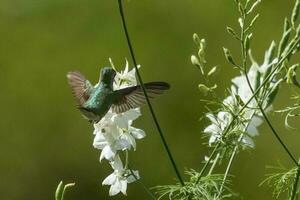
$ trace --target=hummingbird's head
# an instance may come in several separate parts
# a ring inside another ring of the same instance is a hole
[[[100,76],[100,81],[104,83],[108,84],[112,86],[114,79],[116,75],[116,71],[110,67],[105,67],[101,69]]]

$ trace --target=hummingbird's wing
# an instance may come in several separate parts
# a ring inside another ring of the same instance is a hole
[[[111,107],[113,112],[120,113],[124,112],[130,109],[138,107],[146,103],[146,99],[144,95],[143,91],[140,85],[137,86],[129,87],[122,89],[114,91],[115,97],[116,97]],[[152,82],[144,84],[148,97],[151,99],[157,96],[162,94],[166,89],[167,91],[170,87],[171,86],[167,83],[163,82]]]
[[[93,86],[80,72],[69,72],[67,75],[68,82],[72,90],[72,92],[79,107],[81,107],[89,98],[92,92],[94,87]]]

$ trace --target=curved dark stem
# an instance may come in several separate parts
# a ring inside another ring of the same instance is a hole
[[[131,168],[129,168],[131,175],[135,178],[138,183],[140,183],[140,184],[143,188],[148,194],[150,196],[151,196],[152,199],[156,200],[156,199],[155,195],[151,192],[145,184],[140,180],[139,179],[134,173],[132,169],[131,171]]]
[[[277,140],[281,145],[286,152],[294,163],[298,166],[298,162],[297,161],[287,146],[283,141],[276,130],[275,129],[267,116],[261,104],[256,96],[255,95],[255,99],[257,103],[259,109],[268,125],[271,130],[273,134]],[[247,83],[253,95],[254,91],[252,87],[247,73],[246,69],[245,68],[245,74]]]
[[[160,126],[155,114],[152,106],[149,99],[142,80],[137,64],[134,53],[133,49],[128,32],[125,19],[124,13],[123,11],[122,0],[118,0],[118,2],[120,14],[122,21],[123,26],[126,37],[127,42],[130,52],[134,65],[139,82],[142,88],[144,94],[146,98],[147,103],[152,116],[162,141],[169,158],[171,162],[175,172],[182,186],[184,185],[184,183],[179,171],[177,167],[174,159],[168,146]]]

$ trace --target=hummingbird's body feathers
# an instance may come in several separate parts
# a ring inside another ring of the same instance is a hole
[[[94,86],[79,72],[69,72],[67,75],[69,85],[70,85],[79,109],[85,118],[86,118],[91,122],[97,122],[101,120],[109,110],[111,108],[113,112],[120,113],[124,112],[133,108],[136,108],[146,103],[146,99],[144,95],[143,91],[140,85],[126,88],[118,90],[113,90],[113,84],[116,73],[113,69],[108,67],[101,68],[101,73],[99,83]],[[164,82],[152,82],[144,84],[148,97],[152,99],[170,88],[169,84]]]
[[[113,101],[114,95],[113,89],[109,87],[107,87],[107,85],[100,82],[96,88],[95,89],[91,96],[83,105],[84,109],[97,115],[100,119],[107,113],[111,106]]]
[[[94,88],[90,82],[79,72],[69,72],[67,75],[69,85],[71,86],[72,92],[79,107],[83,105],[89,98],[94,89]]]
[[[146,99],[143,92],[142,88],[139,84],[138,86],[135,86],[122,89],[115,91],[114,90],[115,96],[114,101],[112,107],[113,112],[120,113],[124,112],[130,109],[136,108],[146,103]],[[152,82],[144,84],[147,94],[147,96],[151,99],[157,96],[162,94],[164,91],[169,89],[170,87],[168,83],[162,82]]]

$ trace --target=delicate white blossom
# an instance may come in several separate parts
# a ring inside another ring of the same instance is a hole
[[[140,108],[134,108],[136,109],[131,109],[123,113],[115,113],[111,110],[97,123],[94,124],[94,135],[95,135],[93,143],[94,148],[101,150],[100,161],[104,159],[109,161],[114,171],[103,181],[102,185],[111,185],[109,193],[112,196],[117,194],[121,192],[126,196],[127,184],[135,181],[139,176],[138,171],[132,171],[127,168],[128,161],[126,157],[126,161],[125,168],[118,154],[122,151],[127,151],[132,149],[136,150],[136,139],[141,139],[146,136],[144,131],[140,129],[136,128],[132,126],[134,120],[141,116]],[[135,74],[135,69],[129,70],[128,63],[126,60],[126,66],[124,70],[125,71],[117,72],[115,77],[113,86],[114,90],[116,90],[128,87],[137,85]],[[110,61],[114,69],[115,69],[111,60]],[[136,175],[134,177],[131,172],[132,172]]]
[[[205,128],[203,132],[209,135],[209,144],[211,145],[221,139],[225,131],[233,119],[233,114],[237,114],[244,104],[249,101],[253,94],[249,86],[245,75],[241,75],[232,79],[233,86],[231,86],[230,95],[224,99],[223,104],[229,111],[221,111],[216,114],[209,113],[205,116],[210,120],[211,124]],[[235,128],[239,130],[241,133],[245,133],[238,139],[247,147],[254,148],[255,144],[252,138],[258,135],[257,127],[261,125],[263,121],[261,118],[261,113],[259,112],[258,105],[254,97],[244,110],[244,111],[238,115],[238,119],[243,122],[239,124],[235,124]],[[278,58],[272,59],[272,51],[274,46],[273,43],[267,52],[266,52],[263,64],[260,67],[258,64],[253,58],[250,51],[250,56],[252,63],[252,65],[248,71],[247,75],[252,88],[253,88],[254,92],[258,87],[264,80],[264,78],[272,66],[278,62]],[[272,109],[272,105],[268,105],[268,98],[261,96],[259,96],[262,101],[262,108],[267,112]],[[270,88],[276,83],[270,82]],[[262,95],[259,92],[258,95]]]
[[[116,156],[114,161],[113,161],[110,163],[114,171],[112,174],[110,174],[107,178],[106,177],[102,183],[104,185],[110,185],[109,195],[112,196],[113,196],[121,192],[126,196],[127,184],[133,182],[137,179],[139,178],[139,176],[138,171],[132,171],[123,167],[123,164],[119,156]],[[134,175],[132,174],[133,172],[134,174]]]
[[[127,88],[126,87],[138,85],[137,84],[135,73],[135,68],[129,71],[129,64],[127,60],[126,61],[126,65],[124,71],[118,72],[116,74],[113,87],[114,87],[115,91],[117,89]],[[139,65],[138,68],[140,67]]]

